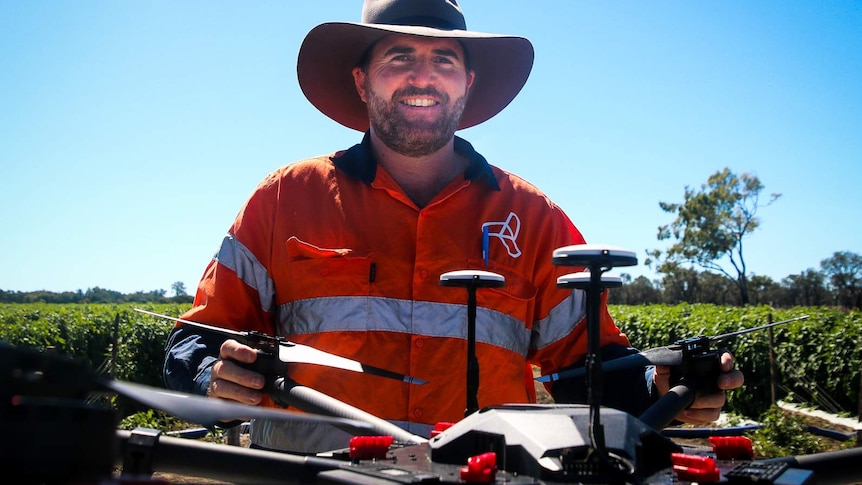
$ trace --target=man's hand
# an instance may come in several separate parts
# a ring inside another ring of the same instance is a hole
[[[241,403],[255,405],[260,403],[263,397],[264,375],[241,367],[237,362],[253,364],[258,356],[256,350],[231,339],[221,344],[219,358],[212,368],[210,384],[207,390],[207,396],[237,401]]]
[[[744,382],[744,376],[739,370],[735,370],[733,356],[728,352],[723,352],[720,358],[721,374],[718,379],[717,387],[722,391],[710,394],[699,394],[690,407],[679,413],[675,418],[679,421],[696,424],[702,424],[714,421],[719,417],[722,408],[726,401],[725,391],[741,387]],[[670,378],[671,368],[667,366],[656,366],[654,381],[661,396],[665,395],[670,390]]]

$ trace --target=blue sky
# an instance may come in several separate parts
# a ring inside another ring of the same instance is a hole
[[[172,282],[183,281],[190,293],[243,202],[266,173],[293,161],[351,146],[362,136],[320,115],[301,95],[295,75],[296,53],[306,32],[322,21],[359,19],[361,1],[118,1],[0,0],[0,275],[0,289],[70,291],[98,286],[124,292],[170,289]],[[657,203],[682,201],[685,186],[698,187],[721,168],[756,174],[765,185],[764,194],[783,193],[776,203],[761,210],[762,227],[745,242],[748,270],[777,279],[814,267],[837,251],[862,252],[862,1],[567,1],[461,0],[470,30],[523,35],[535,44],[535,66],[524,90],[508,108],[487,123],[459,132],[493,163],[535,183],[565,210],[590,242],[624,247],[643,257],[646,249],[667,247],[656,239],[657,227],[673,220]],[[653,277],[643,265],[624,271]]]

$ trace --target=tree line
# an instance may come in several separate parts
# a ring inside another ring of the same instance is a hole
[[[125,294],[117,291],[95,287],[83,290],[59,292],[41,291],[9,291],[0,289],[0,303],[55,303],[59,304],[80,303],[110,303],[114,304],[125,303],[191,303],[194,298],[186,293],[185,286],[182,282],[176,282],[172,284],[173,296],[168,296],[166,290],[162,289],[147,291],[141,291]]]
[[[776,281],[767,276],[753,275],[747,277],[748,304],[788,308],[796,306],[831,306],[862,310],[862,255],[847,251],[838,251],[831,257],[821,261],[820,269],[811,268]],[[609,295],[609,303],[618,305],[701,303],[720,305],[743,306],[737,282],[733,278],[720,273],[676,266],[662,274],[659,279],[651,280],[644,276],[633,278],[630,274],[622,273],[623,286],[612,290]],[[186,294],[184,285],[179,281],[172,285],[174,295],[169,297],[164,289],[126,294],[97,287],[69,292],[32,291],[28,292],[0,290],[0,303],[192,303],[193,297]]]
[[[778,308],[788,308],[796,306],[830,306],[851,309],[862,309],[862,255],[847,251],[841,251],[821,261],[820,270],[812,268],[776,281],[765,275],[748,275],[747,280],[748,301],[743,304],[737,281],[724,274],[691,268],[677,267],[660,275],[659,279],[651,280],[644,276],[633,278],[630,274],[622,273],[623,286],[610,291],[608,303],[626,305],[663,303],[667,304],[690,303],[701,303],[736,306],[753,305],[768,305]]]

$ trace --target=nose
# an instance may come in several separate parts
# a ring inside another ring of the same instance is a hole
[[[432,84],[436,79],[436,73],[433,66],[433,63],[428,60],[422,60],[414,63],[410,72],[409,79],[412,85],[422,86]]]

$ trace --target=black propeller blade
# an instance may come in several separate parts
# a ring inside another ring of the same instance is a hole
[[[651,349],[627,356],[607,361],[602,363],[602,370],[608,372],[620,370],[628,368],[639,367],[650,365],[665,365],[670,366],[682,364],[682,353],[678,346],[675,350],[673,346],[668,346]],[[553,382],[562,379],[586,376],[586,371],[585,367],[578,367],[559,372],[541,376],[535,379],[539,382]]]
[[[717,342],[748,333],[791,322],[807,319],[808,315],[798,317],[712,337],[702,336],[683,340],[668,346],[651,349],[624,357],[607,361],[602,363],[602,370],[608,372],[649,365],[676,366],[683,364],[684,346],[695,344],[706,346],[712,342]],[[537,377],[536,382],[552,382],[562,379],[586,376],[586,370],[583,366]]]
[[[173,317],[141,309],[135,308],[135,311],[165,319],[197,327],[203,330],[220,334],[236,340],[257,349],[273,349],[275,358],[282,363],[289,363],[312,364],[347,370],[360,373],[364,373],[397,380],[407,383],[419,385],[427,383],[425,380],[415,377],[376,367],[297,343],[292,342],[282,337],[270,336],[259,332],[237,331]]]
[[[320,422],[334,425],[352,434],[362,434],[374,429],[371,425],[357,420],[308,414],[302,414],[279,409],[245,405],[234,402],[181,393],[135,383],[114,380],[96,373],[81,360],[67,356],[44,353],[32,349],[10,346],[0,341],[0,399],[8,405],[0,408],[0,423],[11,417],[6,414],[31,406],[78,409],[91,407],[90,395],[114,393],[151,408],[160,410],[184,420],[206,426],[244,418],[265,418],[286,421]]]
[[[366,433],[375,428],[366,423],[350,419],[327,417],[319,415],[297,413],[279,409],[256,406],[250,406],[220,399],[212,399],[201,396],[186,394],[134,383],[110,380],[104,383],[105,387],[116,393],[152,408],[158,409],[183,420],[209,427],[221,423],[239,419],[265,418],[274,420],[332,424],[354,435]]]

